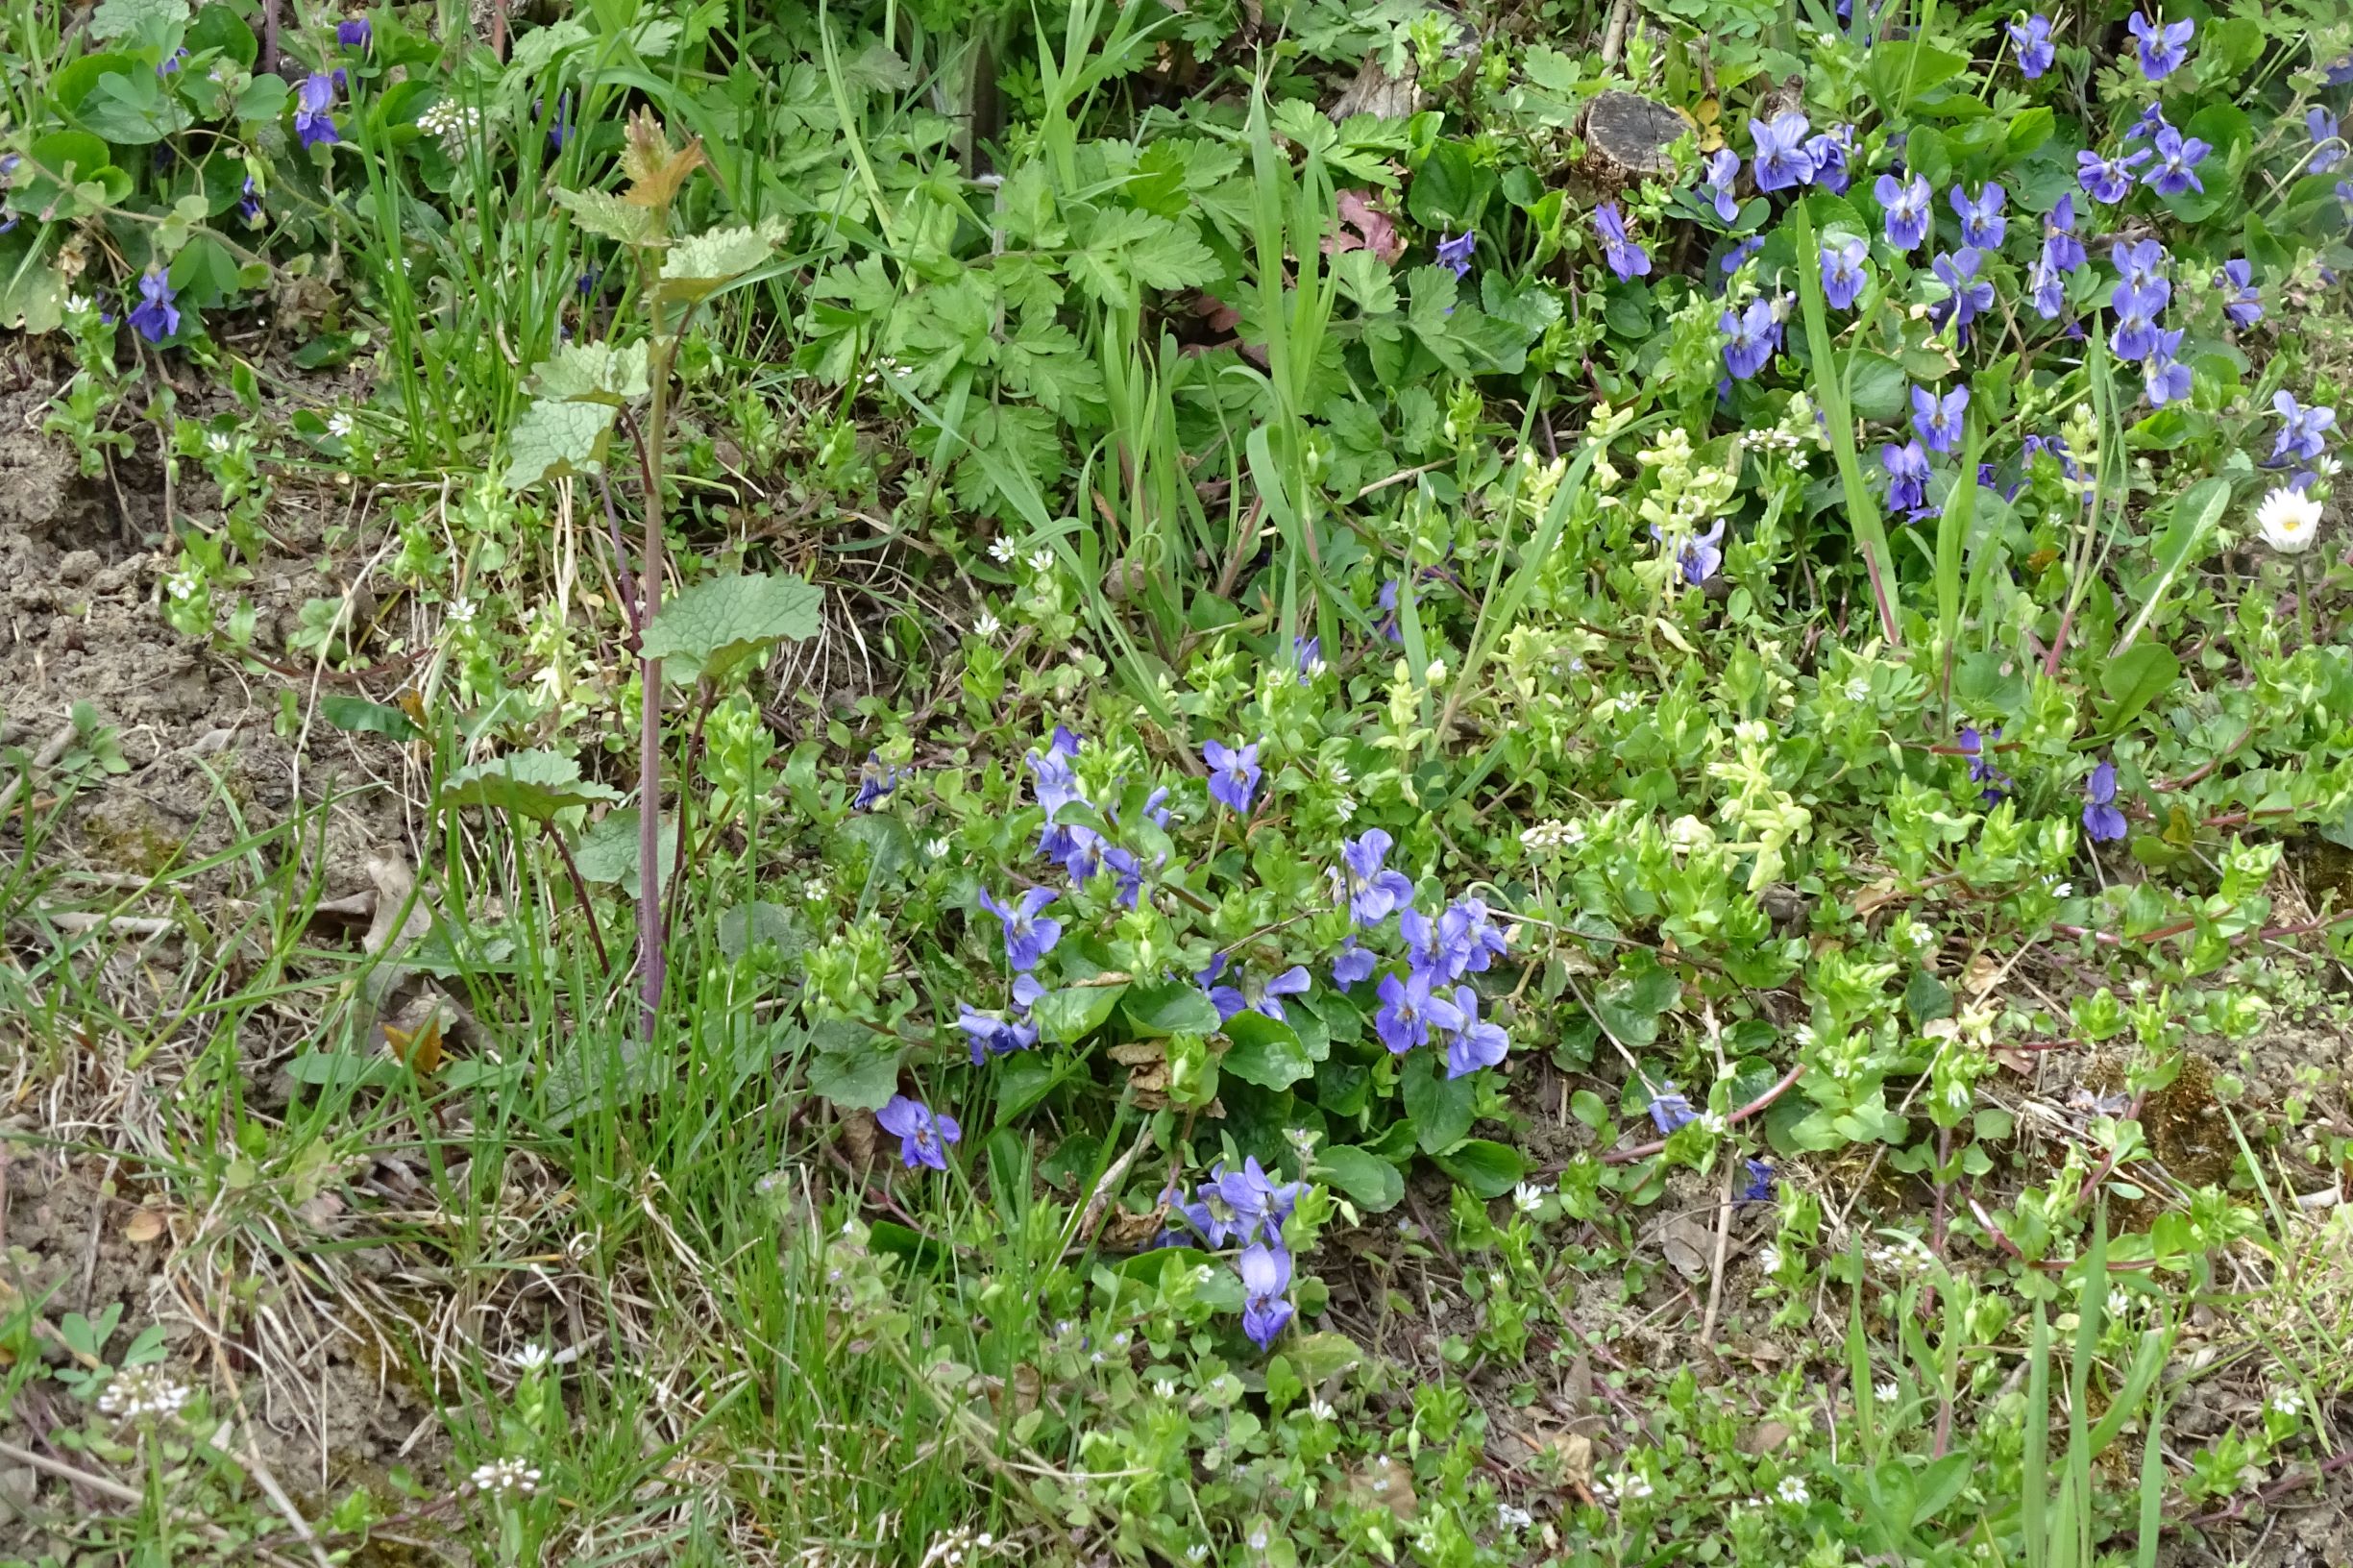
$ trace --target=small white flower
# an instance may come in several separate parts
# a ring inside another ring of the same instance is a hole
[[[192,1396],[193,1389],[158,1365],[144,1365],[125,1368],[111,1380],[101,1393],[97,1405],[102,1413],[127,1420],[175,1418]]]
[[[1724,1137],[1728,1131],[1728,1120],[1724,1115],[1713,1111],[1701,1115],[1697,1119],[1697,1124],[1703,1132],[1712,1137]]]
[[[224,431],[211,431],[207,434],[206,443],[208,450],[217,454],[225,454],[231,450],[232,442],[231,437]]]
[[[1434,687],[1444,682],[1448,673],[1445,660],[1439,659],[1431,662],[1425,673],[1425,683]]]
[[[1320,1422],[1336,1421],[1337,1413],[1336,1408],[1328,1401],[1319,1396],[1311,1396],[1306,1408],[1312,1418]]]
[[[535,1371],[548,1365],[553,1358],[550,1348],[542,1343],[529,1343],[508,1358],[510,1365],[518,1370],[526,1372]]]
[[[1000,563],[1010,563],[1015,557],[1016,548],[1009,538],[1001,536],[990,545],[988,552],[993,558]]]
[[[2134,1303],[2131,1295],[2120,1287],[2113,1287],[2108,1294],[2106,1301],[2106,1313],[2112,1319],[2120,1320],[2129,1317]]]
[[[1504,1531],[1519,1531],[1529,1529],[1533,1523],[1532,1514],[1526,1510],[1507,1504],[1499,1504],[1497,1510],[1497,1529]]]
[[[925,846],[926,852],[932,859],[943,860],[948,857],[952,850],[951,841],[944,837],[938,837],[928,841]]]
[[[1343,823],[1352,821],[1358,807],[1353,797],[1343,795],[1335,797],[1333,804],[1334,813],[1337,821]]]
[[[1936,930],[1924,921],[1914,921],[1908,931],[1910,944],[1914,949],[1924,950],[1942,945]]]
[[[475,1468],[470,1477],[472,1486],[478,1492],[496,1496],[511,1494],[528,1495],[534,1491],[542,1477],[541,1470],[518,1458],[506,1458],[485,1463]]]
[[[2320,503],[2302,491],[2290,485],[2271,490],[2259,504],[2256,521],[2263,539],[2272,550],[2284,553],[2300,553],[2312,545],[2323,513]]]
[[[2267,1409],[2285,1416],[2298,1415],[2304,1408],[2300,1394],[2295,1389],[2283,1389],[2271,1396]]]
[[[994,638],[1002,630],[1002,624],[993,611],[984,609],[973,623],[973,633],[984,640]]]
[[[1042,548],[1029,554],[1028,563],[1032,570],[1040,574],[1051,572],[1055,559],[1051,549]]]
[[[1783,1260],[1781,1252],[1777,1245],[1768,1242],[1758,1251],[1757,1260],[1760,1269],[1768,1275],[1778,1275]]]
[[[827,898],[829,892],[827,885],[821,879],[812,878],[805,881],[802,890],[804,898],[813,902],[822,901]]]
[[[1248,1537],[1246,1543],[1252,1551],[1262,1553],[1265,1551],[1271,1538],[1263,1526],[1252,1531]]]
[[[2056,898],[2065,899],[2071,897],[2074,892],[2071,882],[2063,880],[2053,885],[2052,894]]]
[[[168,576],[165,584],[167,594],[175,600],[183,600],[193,598],[203,588],[203,577],[193,571],[176,571]]]
[[[1845,694],[1849,701],[1858,703],[1866,701],[1871,695],[1871,684],[1868,677],[1858,675],[1849,680],[1845,687]]]
[[[476,619],[477,607],[469,598],[459,597],[449,601],[445,613],[448,621],[461,626],[470,625]]]
[[[1517,1185],[1514,1190],[1513,1199],[1515,1207],[1520,1213],[1532,1214],[1541,1207],[1544,1197],[1542,1190],[1533,1184],[1525,1182]]]
[[[1186,1549],[1186,1556],[1189,1561],[1198,1563],[1206,1560],[1209,1555],[1209,1548],[1206,1543],[1195,1543]]]
[[[1776,1488],[1776,1496],[1782,1502],[1795,1506],[1802,1506],[1810,1502],[1810,1491],[1802,1478],[1790,1476],[1782,1479]]]
[[[1344,763],[1336,761],[1327,768],[1326,774],[1328,781],[1336,787],[1344,788],[1352,783],[1352,773]]]
[[[1165,1400],[1174,1398],[1177,1393],[1177,1385],[1173,1380],[1164,1377],[1153,1380],[1152,1389],[1156,1397]]]
[[[84,294],[76,293],[67,296],[63,303],[63,309],[69,313],[78,313],[88,310],[92,305],[91,297]]]
[[[1900,1387],[1893,1380],[1877,1383],[1875,1386],[1875,1394],[1877,1400],[1884,1404],[1894,1404],[1900,1397]]]
[[[331,436],[340,439],[349,437],[353,432],[355,426],[352,415],[347,411],[338,410],[326,421],[326,429]]]

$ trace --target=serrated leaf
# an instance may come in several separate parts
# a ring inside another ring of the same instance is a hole
[[[532,391],[537,398],[574,402],[610,404],[616,406],[649,395],[647,346],[641,342],[619,347],[605,343],[577,343],[566,345],[551,358],[537,365],[532,374]]]
[[[619,404],[545,400],[530,404],[509,433],[509,464],[503,480],[508,489],[518,490],[557,478],[597,471],[601,467],[605,442],[617,414]]]
[[[88,31],[94,39],[110,40],[128,37],[152,23],[166,27],[185,25],[192,13],[187,0],[103,0],[90,16]]]
[[[442,807],[469,804],[506,811],[543,821],[569,807],[621,799],[619,792],[601,783],[581,778],[576,759],[557,753],[536,749],[514,752],[457,770],[445,778],[436,800]]]
[[[622,156],[623,169],[630,184],[625,199],[631,204],[657,211],[668,208],[687,178],[707,161],[699,138],[691,139],[684,149],[671,149],[663,124],[650,109],[640,109],[627,123]]]
[[[577,228],[628,246],[667,243],[659,232],[656,214],[650,208],[627,202],[618,195],[596,190],[576,191],[559,187],[551,191],[552,199],[572,213]]]
[[[618,885],[632,901],[640,895],[642,885],[640,862],[640,814],[634,806],[610,812],[582,832],[575,848],[575,865],[584,881],[605,885]],[[657,852],[657,885],[667,887],[676,849],[677,826],[674,816],[660,823]]]
[[[754,228],[732,228],[710,231],[675,244],[666,255],[655,296],[662,303],[696,303],[768,260],[784,231],[781,222],[771,219]]]
[[[706,674],[714,679],[779,639],[806,639],[820,629],[821,591],[797,576],[746,575],[709,579],[689,588],[661,607],[640,643],[643,656],[675,663],[675,673],[685,679]]]
[[[787,959],[797,957],[806,945],[804,922],[797,909],[772,901],[757,900],[730,907],[720,915],[716,928],[716,943],[722,952],[730,959],[742,959],[757,945],[772,944]]]

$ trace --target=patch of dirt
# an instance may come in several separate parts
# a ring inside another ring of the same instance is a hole
[[[167,1353],[163,1366],[182,1382],[208,1390],[216,1419],[244,1413],[238,1440],[249,1431],[274,1479],[314,1518],[353,1485],[367,1483],[384,1503],[383,1475],[395,1463],[432,1479],[446,1467],[450,1443],[429,1399],[390,1365],[368,1335],[341,1324],[309,1325],[308,1353],[299,1367],[266,1364],[287,1315],[313,1311],[257,1269],[250,1296],[208,1289],[175,1243],[175,1229],[125,1189],[109,1190],[109,1166],[0,1143],[0,1298],[37,1302],[36,1337],[50,1367],[71,1367],[77,1360],[60,1331],[68,1312],[94,1319],[119,1308],[121,1325],[101,1350],[115,1364],[143,1328],[159,1326]],[[37,1555],[62,1547],[43,1524],[88,1514],[96,1499],[75,1483],[40,1470],[0,1462],[0,1555]],[[12,1442],[80,1469],[103,1471],[103,1462],[60,1441],[57,1434],[100,1418],[54,1380],[37,1377],[18,1396],[6,1431]]]

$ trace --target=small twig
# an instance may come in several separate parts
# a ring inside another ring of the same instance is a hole
[[[13,809],[18,794],[27,790],[33,773],[55,765],[70,747],[78,732],[78,726],[69,721],[60,727],[32,758],[28,769],[0,791],[0,818],[4,818]]]
[[[1703,1314],[1700,1342],[1703,1347],[1711,1347],[1720,1310],[1723,1285],[1727,1267],[1730,1220],[1733,1210],[1735,1163],[1728,1159],[1725,1164],[1711,1265],[1710,1286]]]

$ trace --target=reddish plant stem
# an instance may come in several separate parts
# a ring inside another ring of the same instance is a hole
[[[1728,1126],[1738,1123],[1766,1110],[1793,1086],[1803,1071],[1803,1063],[1792,1066],[1784,1076],[1756,1099],[1730,1114],[1727,1119]],[[1665,1150],[1666,1140],[1660,1139],[1631,1149],[1607,1151],[1601,1158],[1606,1164],[1626,1164],[1654,1156]]]

